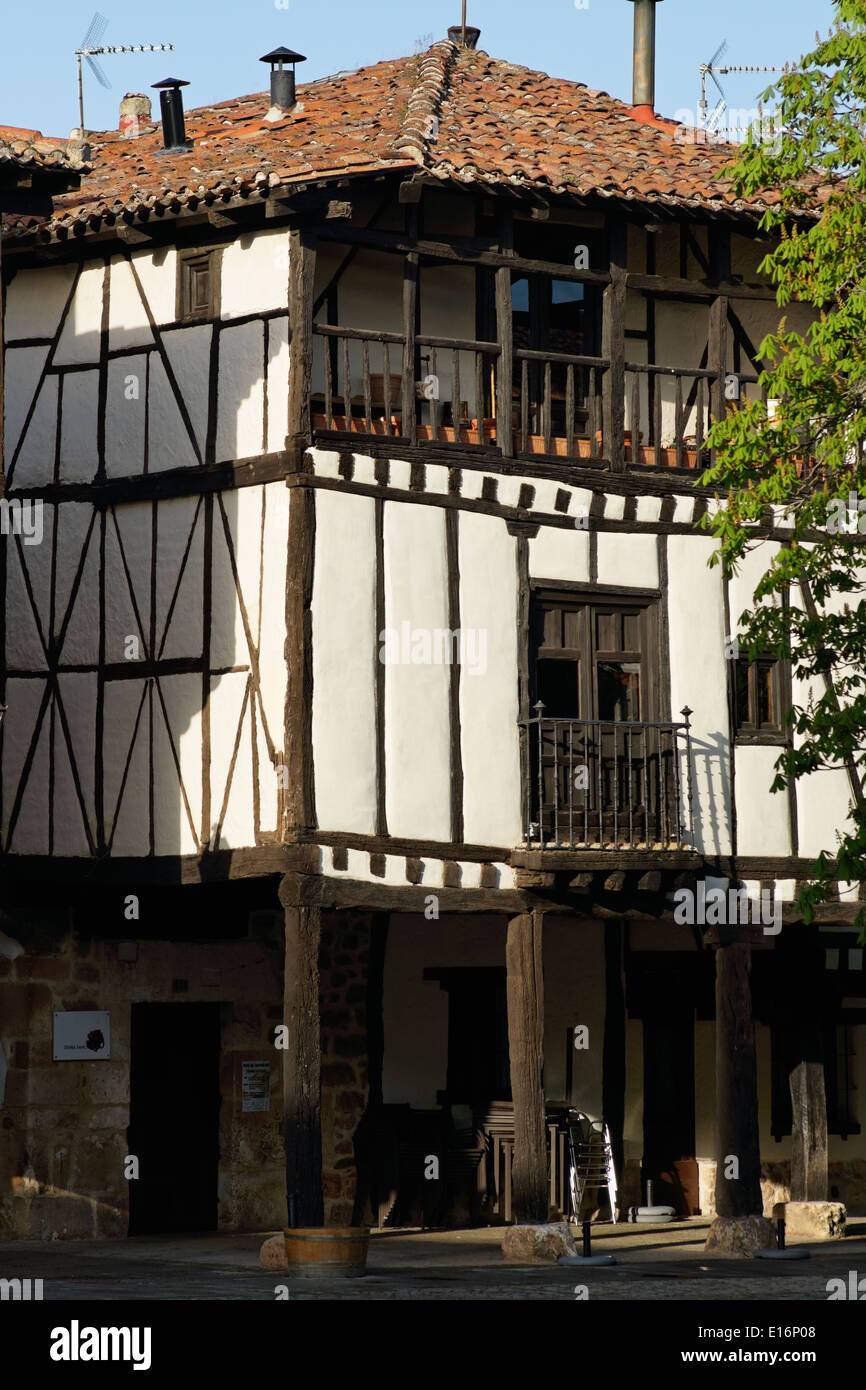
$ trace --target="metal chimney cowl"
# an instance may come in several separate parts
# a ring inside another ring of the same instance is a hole
[[[629,0],[635,5],[634,20],[633,66],[633,91],[632,114],[637,120],[652,124],[656,122],[655,103],[656,12],[656,4],[662,0]]]
[[[155,152],[159,155],[169,153],[184,153],[193,149],[193,142],[186,139],[183,103],[180,89],[190,84],[186,80],[170,78],[151,85],[154,89],[159,90],[164,150]]]

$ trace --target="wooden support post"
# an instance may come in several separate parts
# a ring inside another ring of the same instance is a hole
[[[605,980],[605,1003],[602,1068],[602,1104],[603,1118],[609,1127],[615,1172],[620,1187],[623,1179],[626,1078],[626,1012],[623,967],[623,944],[624,922],[612,921],[604,924]]]
[[[289,1220],[298,1226],[320,1226],[324,1224],[322,1181],[321,1089],[321,1058],[318,961],[321,921],[320,908],[299,905],[296,881],[294,875],[286,875],[281,882],[279,896],[284,909],[285,926],[284,1023],[287,1029],[286,1046],[282,1052],[287,1201],[289,1205]]]
[[[791,1201],[826,1201],[828,1197],[829,1176],[828,1163],[828,1130],[824,1070],[819,1033],[815,1028],[812,1042],[816,1045],[807,1049],[809,1056],[793,1068],[789,1078],[792,1106]]]
[[[722,420],[726,413],[725,390],[725,377],[727,370],[728,342],[728,314],[729,302],[727,296],[718,296],[710,306],[709,323],[708,367],[717,374],[712,384],[710,400],[711,415],[714,420]]]
[[[603,304],[603,340],[602,355],[609,360],[610,365],[604,375],[603,390],[603,456],[609,459],[612,471],[620,472],[625,470],[624,426],[625,416],[625,321],[627,245],[627,223],[620,218],[609,223],[610,259],[610,284],[605,288]]]
[[[290,349],[287,448],[304,448],[311,442],[311,422],[310,401],[312,381],[313,335],[313,299],[316,258],[316,235],[305,226],[291,228],[289,235],[289,301]]]
[[[718,1217],[762,1216],[763,1204],[760,1177],[760,1160],[755,1042],[750,983],[751,952],[748,942],[735,940],[716,948],[716,1098],[718,1142],[715,1203]]]
[[[402,435],[412,444],[417,443],[416,408],[416,321],[418,297],[419,255],[411,251],[405,258],[403,284],[403,329],[404,339],[403,368]]]
[[[497,327],[497,336],[501,350],[496,372],[496,400],[492,403],[496,418],[496,439],[504,457],[513,456],[512,405],[514,358],[511,270],[509,266],[500,266],[495,273],[495,288]],[[513,215],[507,211],[502,214],[500,237],[503,252],[513,253]],[[478,402],[479,430],[483,428],[483,404]],[[479,434],[479,439],[483,439],[483,434]]]
[[[542,949],[543,913],[535,911],[512,918],[508,924],[506,948],[508,1028],[515,1139],[513,1172],[514,1212],[518,1223],[546,1222],[548,1212],[548,1185],[544,1096],[542,1083],[544,1012]]]

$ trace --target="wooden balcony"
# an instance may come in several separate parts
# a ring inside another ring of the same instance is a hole
[[[500,343],[421,335],[414,338],[418,362],[411,372],[405,370],[406,341],[404,335],[315,323],[310,425],[318,436],[372,435],[392,438],[401,443],[497,447],[507,456],[538,455],[576,461],[612,462],[609,377],[611,361],[602,357],[514,348],[507,373]],[[653,468],[704,469],[711,459],[703,443],[711,425],[711,397],[717,374],[704,368],[656,366],[622,362],[622,462]],[[502,430],[503,398],[506,427]]]
[[[543,705],[537,704],[535,717],[521,722],[524,784],[524,843],[528,850],[593,849],[604,851],[633,850],[683,850],[694,844],[690,727],[691,709],[683,709],[684,722],[601,721],[545,717]]]

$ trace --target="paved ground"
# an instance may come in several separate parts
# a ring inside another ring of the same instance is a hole
[[[176,1300],[273,1301],[278,1284],[287,1286],[292,1300],[500,1300],[575,1301],[575,1286],[585,1285],[591,1301],[827,1301],[827,1280],[854,1272],[866,1279],[866,1220],[850,1222],[850,1235],[841,1241],[808,1244],[809,1261],[775,1262],[707,1257],[703,1249],[708,1221],[697,1218],[663,1227],[601,1226],[593,1228],[594,1253],[614,1253],[616,1266],[586,1269],[554,1266],[505,1266],[500,1253],[501,1231],[379,1232],[371,1240],[367,1275],[361,1279],[315,1284],[260,1270],[257,1256],[266,1233],[244,1235],[132,1239],[121,1242],[0,1242],[0,1278],[43,1278],[45,1301]]]

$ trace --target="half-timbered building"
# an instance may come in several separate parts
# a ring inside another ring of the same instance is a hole
[[[4,538],[3,909],[0,1033],[8,1067],[0,1133],[0,1230],[25,1237],[285,1225],[287,1180],[299,1223],[545,1220],[549,1204],[565,1208],[560,1117],[569,1106],[609,1125],[623,1208],[641,1200],[647,1179],[684,1214],[768,1211],[791,1192],[792,1072],[801,1069],[804,1101],[826,1088],[825,1192],[855,1207],[866,1199],[866,991],[853,923],[859,888],[848,884],[807,930],[795,899],[855,793],[844,769],[816,773],[788,795],[769,793],[789,699],[805,697],[780,664],[737,659],[736,630],[765,557],[786,538],[771,516],[740,576],[726,583],[699,521],[719,503],[699,482],[709,422],[759,390],[759,343],[778,321],[774,293],[760,275],[762,202],[738,200],[720,174],[732,152],[657,116],[641,49],[632,103],[489,56],[457,30],[425,52],[297,87],[275,52],[273,90],[182,113],[180,84],[164,86],[162,126],[143,109],[119,131],[92,133],[93,171],[38,224],[9,217],[5,242],[5,499],[38,504],[42,534]],[[95,1060],[58,1056],[58,1026],[88,1011],[109,1016]],[[748,921],[715,923],[706,893],[741,888]],[[692,892],[692,921],[675,920],[676,892]]]

